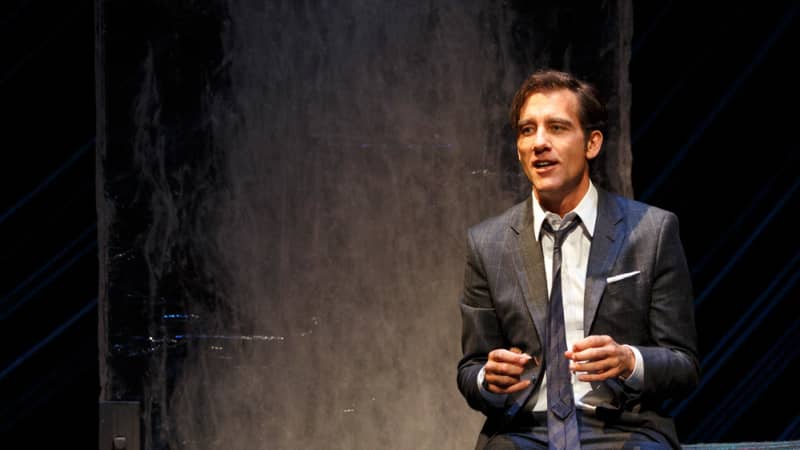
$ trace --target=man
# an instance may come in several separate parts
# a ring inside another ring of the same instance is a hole
[[[464,289],[461,301],[463,356],[458,366],[458,386],[470,406],[487,416],[476,447],[483,449],[573,448],[680,448],[674,424],[660,409],[665,400],[684,396],[696,386],[699,372],[691,283],[675,214],[612,194],[594,186],[589,177],[589,163],[601,150],[607,112],[594,87],[567,73],[545,70],[535,73],[520,86],[511,107],[512,126],[516,129],[518,159],[533,188],[531,198],[469,229]]]

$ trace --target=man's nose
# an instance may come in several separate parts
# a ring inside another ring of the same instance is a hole
[[[549,137],[544,129],[544,127],[540,127],[536,132],[534,139],[533,146],[534,144],[534,150],[541,150],[549,148]]]

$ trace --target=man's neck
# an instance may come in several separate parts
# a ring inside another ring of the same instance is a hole
[[[568,213],[577,207],[577,206],[589,190],[589,178],[585,177],[574,189],[564,194],[558,193],[550,193],[550,195],[538,192],[534,187],[533,192],[537,201],[544,210],[557,214],[562,218]]]

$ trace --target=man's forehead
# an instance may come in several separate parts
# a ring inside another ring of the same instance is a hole
[[[555,91],[544,91],[532,93],[526,100],[521,109],[520,116],[520,122],[532,120],[558,120],[573,121],[577,120],[578,104],[576,95],[568,90],[559,90]]]
[[[555,90],[536,91],[530,94],[526,99],[523,105],[523,109],[527,106],[533,103],[538,104],[543,104],[564,106],[571,108],[576,109],[578,104],[578,99],[575,93],[567,89],[559,89]]]

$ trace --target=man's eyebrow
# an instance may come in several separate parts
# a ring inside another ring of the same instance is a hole
[[[572,120],[565,118],[561,118],[555,117],[557,118],[549,118],[545,120],[545,124],[551,125],[554,124],[573,126],[575,124]],[[518,121],[517,126],[520,127],[531,124],[535,124],[537,122],[532,119],[523,119]]]
[[[553,118],[546,120],[547,125],[548,124],[554,124],[569,125],[573,125],[573,121],[563,118]]]
[[[535,122],[534,120],[530,119],[523,119],[518,121],[517,126],[520,127],[525,126],[523,125],[528,125]]]

